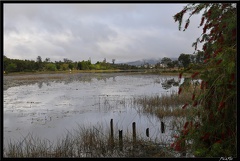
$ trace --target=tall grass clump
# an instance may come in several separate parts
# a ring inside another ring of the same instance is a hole
[[[179,117],[189,115],[191,111],[192,110],[187,109],[183,110],[185,108],[186,104],[190,104],[192,99],[192,93],[196,87],[191,81],[190,83],[181,85],[181,88],[183,88],[181,95],[177,94],[179,93],[175,91],[173,91],[169,94],[170,93],[160,95],[148,96],[134,97],[132,103],[133,101],[134,106],[138,108],[138,110],[139,110],[145,113],[149,113],[158,116],[159,118],[171,116]]]
[[[140,136],[136,136],[136,140],[133,140],[131,133],[127,132],[123,132],[122,143],[120,143],[118,133],[118,129],[115,129],[114,138],[111,138],[109,129],[103,129],[102,126],[94,127],[87,127],[79,125],[78,129],[75,129],[71,131],[67,131],[67,133],[63,138],[58,138],[56,142],[52,142],[46,139],[42,139],[35,137],[31,134],[28,134],[26,137],[19,141],[10,141],[7,146],[4,146],[4,158],[91,158],[122,157],[172,157],[173,155],[168,151],[168,147],[160,146],[159,143],[145,139]]]

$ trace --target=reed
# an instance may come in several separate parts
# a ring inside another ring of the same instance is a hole
[[[118,137],[114,136],[114,147],[110,143],[110,129],[104,129],[100,126],[91,128],[83,126],[79,126],[79,128],[72,131],[68,131],[65,137],[58,139],[56,143],[53,143],[48,140],[34,137],[32,134],[28,134],[23,140],[19,141],[11,141],[8,146],[4,146],[4,158],[52,158],[86,158],[99,157],[97,158],[106,157],[174,157],[167,149],[167,147],[160,146],[157,142],[147,140],[137,135],[134,143],[130,132],[123,132],[122,142],[125,144],[119,144]],[[114,130],[117,132],[119,130]],[[117,135],[117,133],[114,134]]]
[[[194,91],[197,96],[199,92],[198,87],[199,86],[191,85],[183,85],[180,87],[184,89],[182,91],[179,95],[177,91],[173,91],[169,94],[170,93],[162,94],[160,97],[159,95],[149,96],[133,97],[132,102],[135,108],[138,108],[138,111],[140,111],[144,113],[148,113],[153,114],[159,117],[159,118],[173,116],[179,117],[181,116],[185,116],[191,114],[192,110],[188,108],[184,110],[182,109],[183,105],[192,103],[192,95]]]

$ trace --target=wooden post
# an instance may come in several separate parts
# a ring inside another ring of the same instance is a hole
[[[114,138],[113,125],[113,119],[111,119],[110,124],[111,131],[110,138],[110,143],[113,148],[114,145]]]
[[[110,124],[111,132],[111,136],[113,139],[113,119],[111,119]]]
[[[147,128],[146,131],[146,136],[149,137],[149,128]]]
[[[161,132],[164,133],[165,131],[165,126],[163,122],[161,120]]]
[[[136,123],[134,122],[132,123],[133,135],[133,143],[135,146],[136,140]]]
[[[121,152],[123,149],[123,143],[122,134],[122,130],[119,130],[119,148]]]

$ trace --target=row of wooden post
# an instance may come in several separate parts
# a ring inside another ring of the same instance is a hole
[[[114,144],[114,136],[113,123],[113,119],[111,119],[110,123],[110,127],[111,131],[110,136],[111,145],[113,148]],[[133,145],[137,144],[136,143],[136,123],[134,122],[132,123],[133,139]],[[122,140],[123,134],[123,130],[119,130],[119,147],[121,151],[123,148],[123,138]],[[161,132],[164,133],[165,131],[165,126],[163,122],[161,122]],[[146,136],[149,137],[149,128],[147,128],[146,131]]]
[[[110,124],[111,132],[110,136],[111,142],[111,146],[114,147],[114,138],[113,123],[113,119],[111,119]],[[133,147],[135,147],[136,143],[136,123],[134,122],[132,123],[133,139]],[[122,152],[123,148],[123,130],[119,130],[119,148]],[[163,122],[161,120],[161,133],[165,133],[165,126]],[[146,136],[149,137],[149,128],[147,128],[146,131]],[[186,152],[183,152],[182,155],[184,157],[186,156]]]

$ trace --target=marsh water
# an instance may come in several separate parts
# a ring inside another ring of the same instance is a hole
[[[33,75],[11,76],[4,76],[4,89],[3,93],[4,103],[4,145],[14,140],[20,140],[29,134],[43,139],[47,139],[53,142],[62,137],[68,132],[81,126],[90,127],[96,127],[100,126],[107,129],[110,125],[110,121],[112,118],[115,131],[123,129],[123,133],[131,133],[132,129],[132,123],[135,122],[136,124],[137,135],[144,137],[146,128],[149,128],[149,139],[156,139],[167,141],[172,140],[171,118],[157,118],[156,116],[140,112],[139,108],[132,103],[132,99],[142,96],[149,96],[166,94],[178,90],[178,86],[172,86],[164,89],[161,83],[167,79],[178,79],[178,76],[168,76],[149,74],[115,73],[70,73],[66,74],[49,74]],[[161,120],[166,124],[165,133],[161,133]]]

